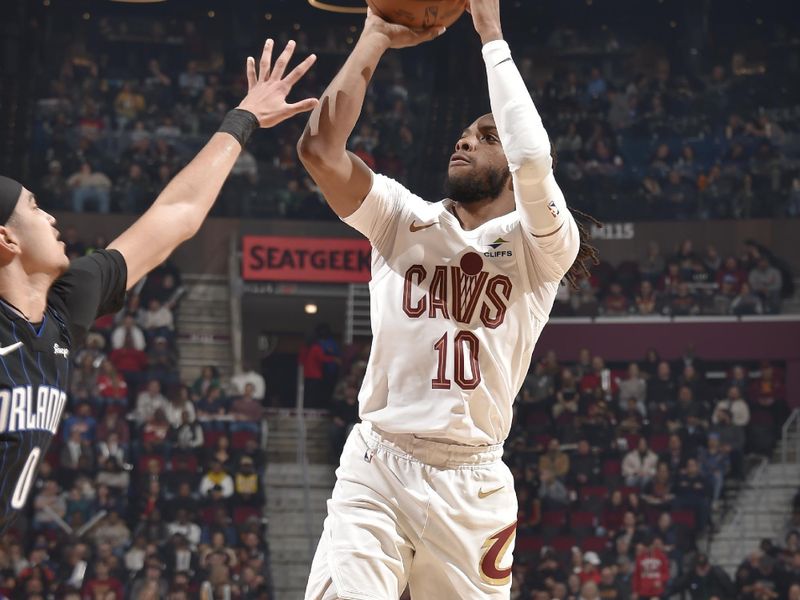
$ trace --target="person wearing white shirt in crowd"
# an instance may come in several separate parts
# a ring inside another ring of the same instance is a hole
[[[635,398],[640,412],[644,415],[647,415],[646,406],[647,382],[641,374],[640,369],[637,363],[630,363],[626,378],[618,381],[620,407],[624,410],[626,407],[626,400],[629,398]]]
[[[165,410],[165,414],[170,424],[173,428],[179,428],[183,423],[183,412],[188,413],[188,422],[191,423],[196,420],[196,412],[195,407],[189,396],[189,391],[187,387],[182,387],[178,395],[171,398]]]
[[[202,478],[199,489],[201,496],[206,497],[218,487],[222,497],[227,498],[231,497],[234,492],[234,485],[232,477],[224,471],[220,462],[216,460],[214,460],[208,473]]]
[[[712,423],[716,425],[719,421],[719,411],[726,409],[731,412],[733,425],[741,427],[745,427],[749,424],[750,418],[750,411],[747,402],[742,398],[740,388],[736,386],[731,386],[728,390],[726,398],[718,402],[712,416]]]
[[[141,322],[142,326],[146,331],[165,330],[172,331],[174,328],[174,318],[169,304],[162,304],[158,299],[151,299],[148,305],[148,309],[142,313]]]
[[[625,479],[626,485],[631,486],[643,487],[655,476],[658,460],[658,456],[650,450],[646,439],[643,437],[639,439],[637,448],[632,450],[625,455],[622,464],[622,473]]]
[[[139,393],[137,397],[134,417],[138,424],[142,424],[151,418],[157,410],[162,409],[165,413],[168,409],[168,402],[161,392],[161,384],[156,380],[151,380],[147,385],[146,389]]]
[[[143,352],[146,347],[146,342],[144,334],[142,330],[136,323],[133,315],[126,314],[122,323],[115,328],[111,335],[111,343],[113,349],[119,349],[124,347],[126,339],[130,337],[134,348]]]
[[[249,383],[253,385],[253,398],[260,401],[264,400],[265,392],[265,380],[263,376],[254,370],[251,365],[244,363],[242,371],[231,377],[231,383],[239,394],[243,394],[245,390],[245,386]]]
[[[171,537],[177,533],[183,535],[188,541],[192,549],[196,549],[201,537],[201,528],[195,523],[189,520],[189,516],[186,509],[182,508],[177,510],[176,516],[176,520],[168,524],[167,529]]]

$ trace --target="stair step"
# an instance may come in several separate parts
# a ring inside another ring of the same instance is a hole
[[[271,463],[267,468],[265,481],[267,486],[303,486],[303,470],[301,466],[295,463]],[[333,468],[329,465],[324,464],[320,465],[308,465],[308,479],[311,486],[316,487],[324,487],[331,490],[335,482],[335,476]]]

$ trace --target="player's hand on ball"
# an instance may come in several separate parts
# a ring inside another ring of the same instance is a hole
[[[368,10],[363,35],[377,34],[385,40],[387,47],[394,48],[402,48],[415,46],[421,43],[432,40],[441,35],[445,32],[446,28],[440,26],[421,29],[414,29],[401,25],[388,22],[376,14],[369,7]]]
[[[272,66],[273,41],[269,38],[265,44],[258,68],[253,57],[248,57],[246,68],[248,84],[248,93],[237,108],[249,111],[257,117],[261,128],[272,127],[297,114],[312,110],[318,105],[318,99],[310,98],[291,104],[286,103],[286,98],[294,85],[299,81],[316,61],[316,56],[311,54],[284,77],[286,69],[295,49],[295,42],[291,40]]]
[[[484,44],[497,39],[502,39],[502,32],[500,14],[500,4],[499,0],[468,0],[467,6],[466,10],[471,14],[475,29]]]

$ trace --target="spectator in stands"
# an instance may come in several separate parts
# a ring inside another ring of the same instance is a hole
[[[89,162],[84,162],[81,166],[79,171],[70,176],[67,180],[67,185],[72,191],[72,208],[74,212],[81,213],[87,201],[94,202],[99,212],[106,213],[110,212],[110,191],[113,184],[106,174],[93,170]]]
[[[570,467],[570,457],[560,449],[560,444],[558,439],[554,438],[548,441],[547,450],[540,458],[538,466],[540,472],[547,470],[551,471],[556,478],[563,482],[568,474]]]
[[[700,306],[696,295],[692,293],[688,283],[686,282],[680,282],[677,286],[677,292],[670,297],[669,304],[670,313],[674,316],[693,316],[700,314]]]
[[[636,597],[643,598],[661,597],[666,591],[670,575],[669,560],[664,552],[660,538],[651,536],[643,541],[642,547],[637,553],[632,585],[632,590]]]
[[[112,510],[108,514],[95,528],[91,534],[96,544],[108,543],[115,553],[121,553],[131,540],[131,532],[116,510]]]
[[[168,409],[168,402],[165,396],[161,392],[161,384],[156,380],[149,381],[145,390],[141,391],[137,397],[135,410],[133,415],[136,422],[140,425],[151,419],[157,410],[162,410],[165,414]]]
[[[626,405],[625,401],[629,398],[635,399],[636,404],[643,415],[646,415],[647,383],[646,379],[642,375],[640,369],[637,363],[633,362],[629,364],[626,378],[618,381],[620,407],[624,408]]]
[[[758,259],[756,267],[749,272],[748,281],[750,287],[755,293],[759,295],[768,313],[775,313],[779,312],[780,306],[780,296],[783,285],[782,275],[780,271],[771,265],[766,257],[762,256]]]
[[[174,335],[174,319],[172,311],[172,307],[169,303],[163,304],[157,299],[154,298],[149,301],[147,310],[143,312],[141,319],[142,326],[148,339],[152,340],[158,337],[165,337],[168,341],[173,339]]]
[[[340,358],[334,355],[328,354],[325,349],[325,343],[329,336],[329,327],[323,324],[316,328],[314,333],[302,350],[298,358],[303,368],[305,396],[305,405],[310,408],[322,408],[327,407],[330,397],[325,369],[325,365],[329,363],[340,363]]]
[[[736,597],[736,588],[727,573],[721,568],[711,564],[706,554],[701,553],[696,556],[692,570],[675,579],[669,587],[668,595],[687,592],[692,600],[710,600],[715,597],[720,599]]]
[[[659,462],[657,468],[655,477],[645,485],[641,495],[641,499],[650,506],[661,511],[669,510],[674,499],[673,488],[673,482],[669,468],[667,464],[663,462]]]
[[[179,426],[174,429],[172,434],[174,446],[178,450],[189,450],[202,447],[204,443],[204,437],[201,425],[193,419],[188,410],[181,413],[181,422]]]
[[[647,399],[648,409],[647,414],[652,415],[656,413],[661,413],[665,415],[674,402],[677,394],[677,384],[672,376],[670,364],[665,361],[661,361],[658,365],[655,377],[648,380],[647,391]]]
[[[98,561],[93,566],[93,577],[86,580],[82,588],[84,598],[98,598],[120,600],[124,597],[124,590],[122,582],[111,575],[107,564],[103,561]]]
[[[738,385],[732,385],[728,388],[726,397],[717,403],[712,418],[713,423],[718,423],[721,411],[728,411],[732,417],[732,425],[742,428],[742,435],[750,420],[750,410],[747,403],[742,397],[742,388]]]
[[[245,392],[245,387],[248,383],[253,385],[252,397],[261,402],[264,400],[266,389],[264,376],[254,370],[249,362],[244,362],[242,371],[232,376],[230,380],[237,392],[241,394]]]
[[[228,409],[228,400],[223,393],[221,387],[212,387],[205,396],[200,399],[196,404],[197,413],[199,417],[205,417],[203,418],[225,415]]]
[[[248,382],[245,385],[244,393],[239,397],[234,399],[231,405],[230,413],[236,418],[243,422],[231,425],[234,430],[244,428],[257,432],[260,431],[260,423],[265,414],[265,410],[259,401],[255,400],[254,393],[255,388],[253,384]]]
[[[248,456],[242,456],[239,460],[239,466],[234,478],[234,491],[236,503],[238,505],[258,507],[262,505],[263,499],[262,486],[252,458]]]
[[[222,498],[230,498],[234,492],[234,485],[233,480],[229,474],[223,470],[220,460],[212,460],[209,471],[205,474],[200,483],[199,490],[200,494],[203,498],[212,497],[214,492],[218,492]]]
[[[740,291],[732,300],[730,309],[733,314],[738,316],[747,315],[755,315],[762,314],[764,310],[762,301],[759,295],[752,291],[749,283],[746,282],[741,284]]]
[[[196,550],[200,543],[201,535],[201,529],[199,525],[190,519],[190,513],[184,508],[180,508],[176,510],[175,520],[167,525],[167,531],[170,537],[178,534],[184,537],[189,544],[192,550]]]
[[[220,377],[218,369],[214,365],[209,365],[202,368],[201,375],[193,382],[191,389],[192,393],[201,397],[205,397],[209,392],[211,388],[220,388]]]
[[[728,453],[721,447],[719,437],[711,433],[708,438],[707,447],[701,448],[698,457],[702,471],[710,481],[713,494],[711,499],[715,502],[721,498],[724,481],[725,477],[730,469],[730,459]]]
[[[183,423],[183,412],[188,413],[188,422],[194,422],[196,419],[196,413],[194,405],[191,400],[189,390],[186,386],[181,386],[177,393],[173,394],[170,398],[165,411],[167,419],[173,428],[179,428]]]
[[[731,471],[732,476],[739,478],[743,473],[743,460],[745,448],[745,428],[733,424],[732,419],[732,414],[729,409],[723,408],[715,410],[716,423],[711,427],[711,435],[718,437],[723,452],[727,453],[730,459]]]
[[[675,503],[676,507],[694,511],[697,516],[697,525],[701,530],[705,528],[709,521],[709,501],[712,495],[705,477],[701,472],[698,461],[694,458],[688,458],[686,465],[686,470],[678,476],[675,486]]]
[[[600,480],[601,471],[599,458],[592,450],[588,440],[582,439],[578,441],[576,453],[571,458],[569,463],[570,467],[568,479],[571,485],[577,487],[597,484]]]
[[[603,301],[602,310],[602,314],[609,316],[624,316],[628,314],[629,310],[629,301],[623,292],[622,286],[618,283],[612,283],[608,293]]]
[[[126,340],[122,348],[114,349],[109,356],[109,359],[117,370],[124,378],[129,390],[133,390],[138,389],[139,384],[143,382],[143,375],[148,365],[148,357],[145,352],[135,348],[132,340]]]
[[[626,485],[642,488],[646,486],[655,475],[658,461],[657,455],[649,449],[647,441],[644,437],[641,437],[638,442],[637,448],[630,451],[625,456],[622,463],[622,474],[625,479]]]
[[[180,383],[177,371],[178,363],[177,355],[171,348],[168,339],[162,336],[158,336],[153,339],[150,349],[147,354],[148,358],[148,367],[147,374],[148,378],[158,380],[162,387],[169,387],[177,385]]]
[[[129,313],[124,316],[122,323],[115,328],[111,335],[111,343],[113,351],[124,347],[127,339],[130,338],[132,347],[143,352],[146,348],[146,342],[144,332],[136,323],[134,315]]]
[[[566,506],[569,500],[568,491],[564,485],[555,475],[551,469],[545,469],[540,472],[540,478],[541,482],[539,488],[538,494],[544,510],[563,508]]]
[[[127,383],[117,371],[113,364],[110,360],[104,360],[101,364],[100,369],[100,373],[97,378],[97,394],[105,406],[116,405],[122,408],[127,408],[128,390]]]
[[[45,481],[40,492],[35,497],[33,504],[34,513],[33,522],[35,530],[50,529],[55,529],[58,525],[58,519],[63,519],[66,514],[66,502],[64,496],[61,494],[59,485],[57,481],[52,479]]]

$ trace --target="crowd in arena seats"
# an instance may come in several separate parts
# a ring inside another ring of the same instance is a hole
[[[33,166],[41,176],[39,190],[49,206],[79,212],[86,210],[137,213],[143,211],[216,130],[228,110],[235,108],[246,93],[247,85],[242,64],[226,65],[220,53],[196,40],[214,36],[190,20],[167,34],[151,31],[151,43],[143,53],[137,40],[128,46],[115,35],[109,23],[87,23],[88,32],[49,48],[59,58],[48,88],[41,90],[37,107],[33,154],[40,162]],[[255,136],[237,161],[215,210],[217,214],[314,219],[333,218],[297,159],[295,145],[303,124],[296,120]],[[402,179],[415,158],[408,150],[420,125],[410,118],[416,105],[426,101],[406,83],[397,57],[389,58],[364,105],[364,122],[354,134],[351,147],[369,166]],[[332,77],[342,58],[342,41],[348,33],[329,27],[313,37],[317,43],[311,47],[304,31],[297,34],[297,55],[313,51],[337,58],[328,68],[323,60],[298,86],[297,97],[320,94],[318,82]],[[161,27],[157,22],[141,21],[140,27]],[[108,58],[102,65],[98,57]]]
[[[558,176],[568,201],[608,220],[800,216],[800,144],[796,130],[800,117],[800,97],[795,86],[788,86],[784,54],[751,60],[738,46],[726,47],[728,58],[700,73],[679,72],[665,53],[626,39],[632,32],[611,33],[600,45],[580,44],[585,53],[573,55],[577,33],[556,29],[544,45],[530,46],[530,35],[513,42],[520,69],[535,98],[558,154]],[[40,176],[41,195],[54,205],[73,210],[138,212],[145,208],[181,166],[187,162],[247,90],[240,63],[227,64],[211,22],[186,22],[169,30],[163,23],[134,20],[125,25],[147,31],[131,41],[118,33],[115,23],[100,19],[83,23],[84,32],[63,40],[54,35],[48,48],[56,68],[39,91],[33,140],[34,169]],[[361,120],[350,141],[350,148],[374,169],[405,182],[417,171],[442,167],[416,164],[418,140],[425,129],[434,67],[420,60],[404,66],[408,53],[387,54],[368,93]],[[237,162],[216,214],[313,219],[333,218],[299,164],[294,148],[302,123],[292,122],[257,137]],[[318,95],[344,60],[352,32],[329,25],[325,30],[297,31],[298,52],[316,51],[323,59],[299,86],[297,96]],[[143,48],[141,35],[146,35],[149,44]]]
[[[623,261],[615,267],[604,261],[592,269],[590,277],[580,280],[578,290],[565,285],[560,287],[553,311],[553,316],[603,316],[616,317],[629,315],[644,316],[750,315],[775,314],[780,312],[783,299],[794,294],[793,274],[787,263],[756,242],[748,242],[739,256],[721,256],[712,244],[703,249],[695,248],[691,240],[685,240],[670,254],[664,257],[657,243],[650,242],[646,256],[639,260]]]
[[[576,364],[563,364],[552,351],[535,361],[516,405],[515,423],[508,440],[506,458],[515,477],[519,508],[514,574],[515,598],[599,598],[660,597],[693,577],[717,572],[703,555],[696,555],[695,539],[699,533],[714,526],[713,513],[722,509],[722,492],[727,479],[743,477],[748,454],[770,455],[787,411],[781,369],[766,363],[754,372],[741,365],[731,365],[723,381],[707,380],[704,364],[690,352],[674,363],[660,360],[654,350],[645,359],[622,368],[609,368],[603,359],[584,348]]]
[[[182,382],[177,371],[176,326],[182,289],[180,272],[168,261],[151,273],[137,293],[130,294],[122,313],[98,319],[75,358],[68,405],[60,428],[44,460],[29,499],[27,512],[0,541],[0,596],[11,598],[186,600],[203,596],[266,600],[272,597],[269,557],[263,523],[264,493],[262,475],[266,457],[262,447],[261,419],[264,379],[250,370],[224,381],[211,365],[190,386]],[[68,230],[68,252],[73,258],[93,249]]]

